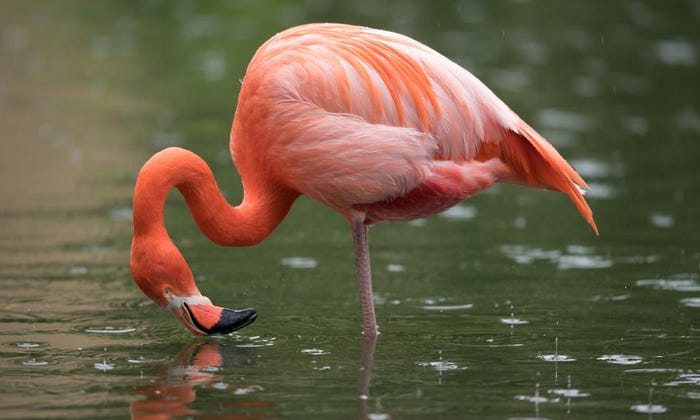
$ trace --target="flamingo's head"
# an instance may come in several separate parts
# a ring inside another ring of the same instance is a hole
[[[134,281],[145,294],[161,307],[169,309],[177,319],[181,321],[185,327],[195,335],[226,334],[244,327],[252,323],[257,317],[255,309],[234,310],[213,305],[210,299],[200,293],[196,286],[192,273],[181,254],[172,243],[153,244],[149,245],[141,244],[136,238],[132,244],[130,265]]]

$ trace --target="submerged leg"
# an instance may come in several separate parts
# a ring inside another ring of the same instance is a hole
[[[363,221],[357,220],[352,222],[352,232],[356,267],[356,271],[362,315],[363,325],[363,335],[374,336],[378,334],[378,327],[376,322],[374,306],[369,253],[368,228]]]

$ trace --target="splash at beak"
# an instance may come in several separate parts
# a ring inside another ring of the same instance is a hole
[[[242,328],[254,322],[257,316],[256,309],[251,309],[235,310],[219,307],[207,302],[201,303],[190,303],[183,301],[179,306],[171,308],[173,313],[193,334],[200,335],[227,334]]]

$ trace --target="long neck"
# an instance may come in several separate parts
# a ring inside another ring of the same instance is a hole
[[[223,196],[208,165],[199,157],[193,153],[180,148],[168,148],[154,155],[142,168],[137,179],[134,195],[133,210],[134,238],[167,235],[163,219],[163,210],[168,193],[173,188],[177,188],[184,197],[197,225],[208,238],[218,244],[226,246],[247,246],[257,244],[266,238],[278,225],[286,215],[297,195],[283,188],[260,182],[252,185],[245,191],[243,200],[239,206],[231,206]]]

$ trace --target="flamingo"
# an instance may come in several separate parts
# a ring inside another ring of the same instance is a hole
[[[241,203],[235,207],[225,200],[207,163],[189,150],[171,147],[154,154],[138,173],[133,200],[133,237],[130,260],[133,279],[145,294],[162,307],[169,309],[194,335],[225,334],[252,323],[258,315],[254,309],[234,310],[217,306],[199,292],[191,270],[164,228],[163,213],[167,193],[173,188],[180,190],[199,229],[212,241],[223,246],[250,246],[262,242],[279,224],[302,193],[328,206],[349,222],[351,228],[364,336],[378,335],[373,299],[367,226],[380,222],[413,220],[441,212],[496,183],[512,183],[564,192],[598,235],[591,210],[581,193],[588,185],[547,140],[530,127],[475,76],[436,51],[408,37],[387,31],[342,24],[308,24],[284,30],[264,43],[251,60],[244,76],[230,135],[230,151],[244,190]]]

